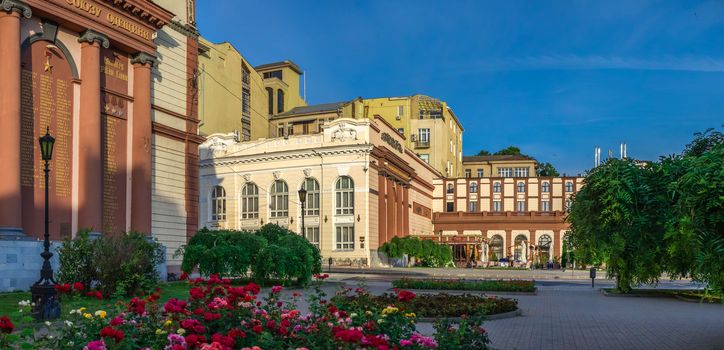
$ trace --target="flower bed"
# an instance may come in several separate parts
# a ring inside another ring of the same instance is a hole
[[[352,312],[365,312],[369,310],[396,308],[399,312],[412,313],[417,317],[432,318],[470,316],[483,316],[509,312],[517,310],[517,300],[508,298],[485,297],[473,295],[426,294],[416,295],[408,291],[399,291],[395,294],[389,293],[378,296],[369,294],[363,289],[358,288],[353,294],[348,287],[339,291],[331,301],[340,308]]]
[[[230,280],[212,276],[208,279],[196,279],[190,282],[187,300],[172,298],[163,303],[158,292],[145,297],[137,297],[104,309],[91,309],[83,307],[65,312],[63,321],[34,327],[27,316],[13,324],[11,319],[0,317],[0,349],[73,349],[96,350],[154,349],[175,350],[193,349],[214,350],[248,349],[252,350],[287,349],[421,349],[436,348],[446,350],[464,348],[486,349],[489,341],[480,318],[469,317],[456,324],[446,321],[438,323],[433,338],[415,333],[416,314],[401,311],[418,298],[411,292],[401,292],[382,307],[358,313],[346,311],[327,299],[319,284],[315,284],[315,292],[309,295],[309,313],[303,315],[296,306],[302,295],[294,292],[289,300],[281,300],[282,286],[274,286],[267,297],[259,299],[260,286],[250,283],[244,286],[233,286]],[[26,316],[31,306],[29,302],[23,302],[20,306]]]
[[[485,291],[496,292],[536,292],[535,281],[525,280],[471,280],[459,279],[455,280],[451,279],[412,279],[404,278],[391,282],[395,288],[416,289],[445,290]]]

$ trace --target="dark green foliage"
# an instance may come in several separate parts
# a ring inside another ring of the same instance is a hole
[[[212,231],[205,229],[201,230],[190,240],[188,244],[177,251],[177,255],[183,254],[182,270],[189,272],[197,269],[202,275],[218,274],[222,276],[237,277],[245,277],[250,274],[261,283],[271,280],[280,280],[287,284],[294,282],[303,285],[309,282],[313,274],[321,272],[321,255],[318,249],[308,242],[305,238],[275,224],[268,224],[254,232],[249,232],[228,230]]]
[[[560,174],[551,163],[545,162],[541,163],[539,163],[536,168],[536,170],[537,176],[546,177],[555,177],[560,176]]]
[[[66,240],[59,250],[60,267],[58,273],[59,280],[63,283],[83,282],[87,287],[95,283],[104,295],[130,296],[144,291],[150,291],[158,282],[158,273],[155,268],[165,260],[163,247],[156,240],[150,240],[147,235],[135,232],[119,235],[105,235],[95,240],[90,240],[87,231],[81,231],[74,240]]]
[[[488,349],[490,341],[487,332],[483,327],[484,317],[478,316],[473,317],[464,317],[457,325],[449,319],[444,319],[439,321],[434,324],[436,339],[439,345],[437,349],[442,350],[481,350]]]
[[[485,150],[480,150],[477,155],[478,156],[487,156],[492,154],[489,151]]]
[[[477,280],[455,279],[419,279],[401,278],[403,279],[392,281],[393,288],[408,289],[441,290],[456,290],[479,291],[502,292],[535,292],[536,288],[534,282],[529,280]]]
[[[384,252],[391,258],[401,258],[404,254],[409,257],[413,257],[417,259],[416,263],[422,266],[437,267],[443,267],[452,263],[452,250],[449,246],[436,243],[430,240],[422,240],[416,237],[410,236],[401,238],[397,237],[393,237],[390,242],[383,244],[380,250]]]
[[[521,149],[515,146],[509,146],[505,148],[498,151],[493,154],[496,155],[507,155],[524,156],[528,156],[521,154]]]

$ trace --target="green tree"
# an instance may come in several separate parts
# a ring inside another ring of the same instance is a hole
[[[492,154],[489,151],[485,150],[480,150],[477,155],[478,156],[488,156]]]
[[[538,176],[551,177],[555,177],[560,176],[560,174],[557,170],[552,164],[547,162],[542,162],[544,163],[539,163],[536,168],[536,172]]]
[[[508,147],[498,151],[493,154],[496,155],[507,155],[524,156],[528,156],[521,154],[521,149],[515,146],[508,146]]]
[[[660,211],[668,204],[658,195],[662,190],[657,187],[656,175],[653,169],[638,167],[632,159],[609,159],[605,163],[591,171],[584,181],[584,186],[574,197],[568,220],[571,225],[570,239],[577,252],[577,257],[588,263],[605,263],[608,275],[616,279],[616,288],[622,292],[629,292],[634,283],[655,283],[664,270],[666,251],[662,244],[664,239],[664,222],[660,216]]]

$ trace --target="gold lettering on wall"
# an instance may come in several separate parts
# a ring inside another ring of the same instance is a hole
[[[34,108],[33,104],[34,98],[34,93],[37,89],[37,73],[33,72],[29,70],[23,69],[21,78],[22,80],[21,87],[21,100],[22,106],[21,121],[22,125],[21,132],[21,182],[22,186],[30,187],[34,187],[34,148],[36,143],[34,133]]]
[[[71,157],[72,151],[72,116],[71,99],[69,95],[71,91],[72,87],[69,81],[57,79],[56,82],[56,115],[56,136],[55,149],[54,153],[58,156],[54,156],[54,174],[56,182],[55,190],[56,196],[64,198],[69,198],[71,194],[71,177],[72,161]]]
[[[88,1],[82,0],[66,0],[66,2],[69,6],[73,6],[77,8],[94,16],[99,17],[101,13],[101,8],[94,4]]]
[[[103,162],[103,224],[103,232],[109,233],[114,232],[118,229],[115,225],[114,216],[117,210],[116,181],[115,177],[118,170],[118,165],[116,161],[116,152],[117,136],[116,134],[119,121],[115,118],[105,116],[105,121],[103,147],[104,147]]]
[[[119,60],[114,60],[109,57],[104,57],[102,71],[107,77],[111,77],[122,80],[126,82],[128,81],[127,69],[125,64]]]
[[[139,26],[129,21],[122,17],[116,15],[112,13],[108,13],[106,16],[108,22],[112,25],[120,28],[130,33],[138,36],[142,38],[147,40],[151,40],[151,33]]]

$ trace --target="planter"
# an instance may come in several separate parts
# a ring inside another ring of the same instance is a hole
[[[487,321],[504,319],[516,317],[522,315],[522,309],[518,309],[513,311],[491,315],[487,315],[486,318]],[[457,322],[461,321],[461,317],[420,317],[417,322],[429,323],[433,323],[440,320],[447,319]]]
[[[443,290],[421,289],[415,289],[405,288],[408,290],[412,291],[418,294],[442,294],[440,293],[449,294],[453,294],[457,295],[462,294],[479,294],[484,295],[488,294],[497,295],[537,295],[537,290],[533,292],[526,292],[504,291],[487,291],[465,290]],[[395,288],[390,288],[389,291],[394,291]]]

